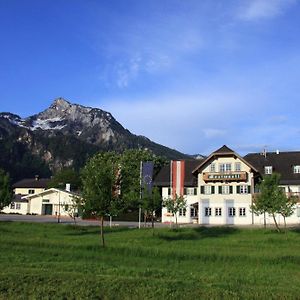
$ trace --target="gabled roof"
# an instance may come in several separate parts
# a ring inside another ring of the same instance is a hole
[[[231,149],[225,145],[222,146],[222,147],[213,152],[195,168],[192,172],[195,173],[209,161],[213,158],[219,156],[234,156],[238,158],[256,172],[258,172],[258,170],[251,164],[246,160],[240,156],[235,152]]]
[[[47,186],[50,181],[50,179],[46,178],[37,179],[35,178],[31,178],[27,179],[23,179],[15,183],[12,187],[15,188],[47,188]]]
[[[243,158],[248,161],[255,166],[262,175],[264,175],[264,166],[272,166],[273,172],[279,173],[281,176],[280,184],[300,185],[300,174],[293,172],[293,166],[298,165],[300,166],[300,151],[295,151],[293,152],[281,152],[277,154],[276,152],[268,152],[264,155],[260,153],[249,153]]]
[[[188,187],[192,187],[197,186],[197,176],[193,176],[192,170],[198,165],[200,160],[185,160],[185,169],[184,186]],[[155,177],[153,182],[155,186],[167,187],[170,186],[170,163],[169,165],[165,165]]]
[[[225,145],[222,146],[222,147],[213,152],[213,153],[218,154],[225,154],[223,153],[228,154],[234,154],[235,152],[231,149]]]
[[[41,192],[34,194],[30,194],[22,197],[22,199],[30,199],[44,195],[46,195],[50,193],[65,193],[71,195],[75,195],[73,196],[77,195],[77,196],[79,195],[73,192],[68,192],[68,191],[55,188],[49,188],[51,189],[47,189]]]

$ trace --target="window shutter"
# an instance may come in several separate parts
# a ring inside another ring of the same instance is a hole
[[[194,188],[194,195],[197,195],[197,188]]]
[[[236,186],[236,193],[239,194],[240,194],[240,186]]]
[[[211,186],[211,194],[214,194],[215,192],[215,186]]]
[[[200,193],[203,194],[204,194],[204,186],[201,186],[200,189],[201,189]]]
[[[233,192],[233,186],[229,186],[229,193],[232,194]]]
[[[222,194],[222,186],[219,186],[218,189],[218,193],[221,194]]]
[[[168,195],[171,195],[171,188],[168,188]]]
[[[184,195],[187,195],[187,188],[184,188]]]
[[[249,185],[248,188],[248,192],[250,195],[251,191],[251,185]]]

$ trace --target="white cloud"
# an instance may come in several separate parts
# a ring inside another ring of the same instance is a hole
[[[245,0],[239,8],[238,13],[238,18],[247,21],[251,21],[261,19],[272,18],[277,16],[283,13],[291,6],[296,3],[296,0]]]
[[[210,128],[205,128],[201,131],[203,131],[205,137],[208,138],[213,138],[220,137],[226,135],[226,130],[222,129]]]

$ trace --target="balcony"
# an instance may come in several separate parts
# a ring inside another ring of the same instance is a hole
[[[222,182],[243,181],[247,181],[247,173],[243,171],[229,171],[227,172],[203,172],[203,180],[206,182],[210,181],[211,182]]]
[[[294,197],[296,198],[298,203],[300,203],[300,193],[298,192],[286,192],[286,196],[289,197]],[[259,193],[255,193],[253,194],[252,195],[252,196],[254,203],[259,195]]]

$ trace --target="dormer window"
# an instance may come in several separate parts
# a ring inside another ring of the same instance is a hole
[[[293,168],[293,173],[298,174],[300,173],[300,165],[294,165]]]
[[[264,170],[265,172],[265,174],[272,174],[273,168],[272,166],[265,166]]]

